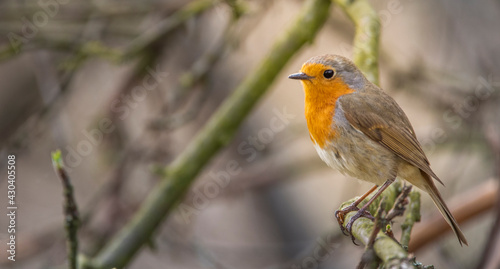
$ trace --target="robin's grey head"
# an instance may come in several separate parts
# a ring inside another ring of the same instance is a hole
[[[337,55],[327,54],[325,55],[317,56],[310,59],[306,62],[303,65],[300,73],[290,75],[289,78],[294,79],[299,79],[305,81],[311,81],[313,84],[320,83],[326,86],[330,80],[331,83],[338,82],[339,79],[350,88],[354,90],[358,90],[363,89],[367,80],[359,69],[354,64],[354,63],[347,58]]]

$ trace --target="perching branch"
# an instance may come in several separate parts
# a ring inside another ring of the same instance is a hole
[[[330,0],[309,0],[292,26],[284,32],[274,45],[265,59],[239,86],[231,96],[225,101],[191,143],[175,161],[165,169],[163,174],[164,178],[148,197],[134,217],[94,259],[82,262],[81,268],[123,268],[144,244],[149,241],[152,235],[160,223],[175,207],[178,201],[182,198],[197,175],[214,155],[231,140],[238,127],[269,87],[281,70],[293,55],[305,44],[312,41],[314,37],[324,23],[329,13]]]
[[[375,225],[369,218],[361,217],[355,221],[352,227],[352,233],[354,237],[368,247],[372,248],[374,253],[382,262],[385,268],[416,268],[413,264],[412,258],[404,248],[396,241],[384,233],[385,227],[375,226],[378,225],[384,226],[385,221],[376,221]],[[401,183],[398,179],[390,186],[370,205],[369,210],[372,215],[376,215],[377,219],[382,218],[379,214],[375,214],[379,211],[384,211],[388,212],[386,217],[391,218],[403,212],[400,209],[405,202],[404,201],[407,194],[403,193],[404,188],[401,187]],[[346,215],[343,225],[346,225],[355,214],[357,212],[351,212]],[[340,210],[351,204],[355,199],[342,203]],[[360,205],[361,206],[373,196],[369,195]],[[411,203],[419,203],[419,199],[411,200]],[[380,206],[380,210],[377,210],[382,200],[384,205]],[[417,206],[410,205],[410,208]],[[366,255],[362,259],[367,259]],[[376,235],[373,234],[374,228]],[[370,253],[371,249],[366,252]],[[374,257],[369,258],[374,260]]]
[[[63,185],[64,196],[65,198],[64,205],[65,225],[67,237],[68,267],[71,269],[77,269],[78,242],[77,233],[80,223],[77,205],[73,193],[73,188],[71,184],[70,180],[65,170],[60,149],[52,153],[52,160],[54,168],[61,181]]]

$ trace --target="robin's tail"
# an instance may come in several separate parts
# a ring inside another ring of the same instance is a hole
[[[428,193],[432,199],[434,203],[438,208],[440,212],[446,221],[450,226],[456,235],[461,245],[463,244],[468,245],[468,243],[457,222],[451,213],[444,201],[435,185],[430,177],[426,174],[422,172],[422,174],[430,184],[426,184],[425,189]]]

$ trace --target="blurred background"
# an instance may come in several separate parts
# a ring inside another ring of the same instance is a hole
[[[7,239],[7,154],[15,154],[17,158],[17,261],[13,264],[2,254],[0,268],[48,268],[64,264],[66,257],[62,207],[62,186],[52,168],[50,151],[61,149],[73,184],[83,224],[79,232],[81,251],[91,256],[99,251],[130,218],[160,178],[152,172],[152,165],[167,165],[180,154],[223,101],[266,55],[278,35],[290,25],[302,7],[303,1],[272,0],[224,1],[75,1],[69,0],[23,1],[5,0],[0,3],[0,177],[0,241],[4,249]],[[287,65],[268,92],[244,122],[232,142],[206,166],[174,213],[168,217],[154,237],[155,248],[144,247],[127,268],[354,268],[359,261],[364,249],[341,234],[333,214],[342,202],[367,191],[372,185],[344,176],[321,162],[310,141],[304,116],[303,93],[300,83],[287,79],[287,75],[299,70],[303,62],[313,56],[331,53],[352,57],[353,24],[338,6],[332,5],[330,17],[313,43],[300,51]],[[481,263],[484,268],[500,268],[498,220],[500,211],[495,205],[498,194],[500,138],[499,101],[500,71],[500,6],[498,1],[452,1],[370,0],[380,16],[382,27],[379,64],[382,88],[394,97],[409,117],[435,171],[447,186],[439,188],[449,206],[457,210],[470,247],[461,247],[449,229],[427,240],[413,250],[418,261],[441,268],[474,268]],[[422,195],[422,222],[416,225],[412,238],[424,233],[434,225],[432,220],[442,218],[428,196]],[[484,249],[489,249],[497,257],[485,258]],[[402,219],[395,219],[396,235]]]

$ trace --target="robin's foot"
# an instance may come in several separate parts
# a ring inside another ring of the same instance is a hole
[[[373,221],[375,219],[374,218],[366,209],[362,208],[363,209],[358,209],[356,205],[352,204],[343,209],[335,211],[335,217],[336,217],[341,229],[345,236],[346,235],[350,235],[353,242],[353,243],[357,245],[354,241],[355,239],[353,235],[352,234],[352,226],[355,221],[359,218],[361,217],[365,217]],[[344,228],[344,221],[345,217],[348,213],[353,211],[357,211],[357,213],[352,217],[351,218]]]
[[[344,220],[346,215],[350,212],[359,210],[359,209],[354,203],[340,210],[335,211],[335,213],[334,213],[340,227],[343,234],[347,236],[349,234],[345,227],[344,226]]]

